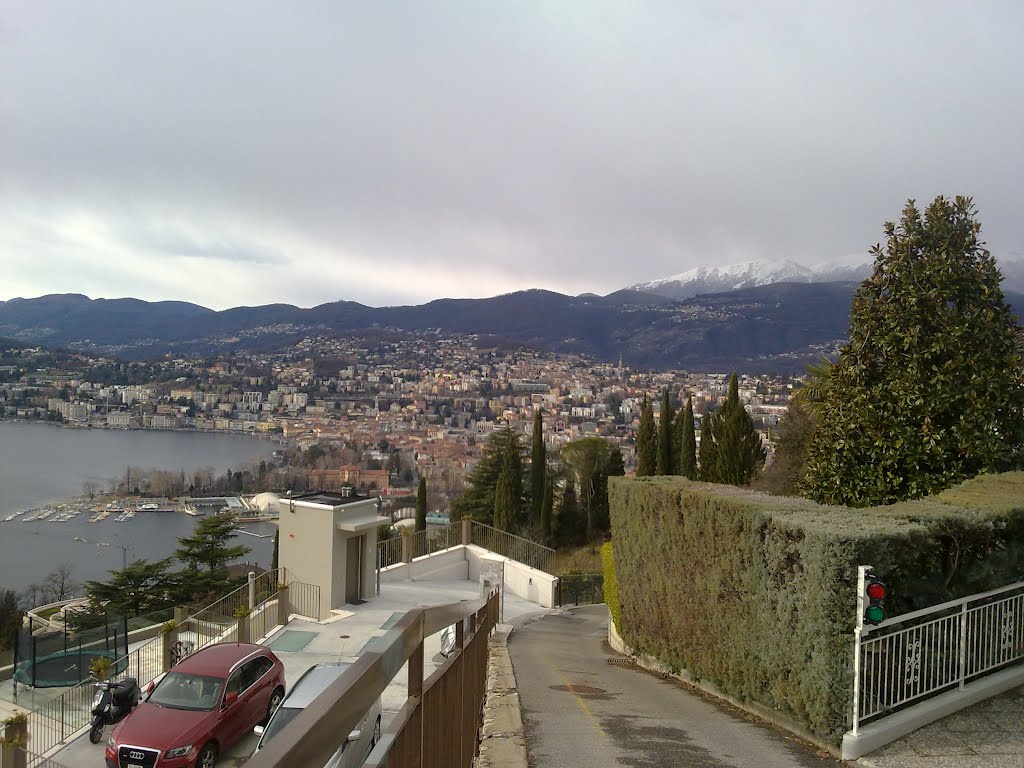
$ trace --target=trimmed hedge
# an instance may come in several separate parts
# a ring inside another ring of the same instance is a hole
[[[610,540],[601,547],[601,554],[603,574],[603,586],[604,600],[617,632],[621,632],[619,593],[614,563],[613,544]]]
[[[725,694],[772,708],[824,739],[837,745],[846,729],[852,698],[853,629],[855,625],[857,565],[870,563],[889,583],[888,613],[893,615],[1024,579],[1024,471],[976,478],[928,499],[868,509],[827,506],[796,498],[776,497],[730,486],[694,483],[680,477],[610,478],[609,489],[620,607],[620,634],[631,647],[720,688]]]

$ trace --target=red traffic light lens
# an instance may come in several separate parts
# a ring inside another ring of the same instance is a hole
[[[884,599],[887,593],[886,585],[882,582],[878,581],[874,581],[867,584],[866,588],[866,592],[869,598],[873,600],[879,600]]]

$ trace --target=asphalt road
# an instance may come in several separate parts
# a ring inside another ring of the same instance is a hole
[[[546,616],[516,629],[508,642],[522,705],[530,768],[562,768],[566,766],[604,768],[613,766],[683,768],[835,768],[844,764],[763,724],[734,713],[672,681],[665,680],[636,667],[615,664],[623,659],[601,643],[606,637],[607,610],[602,604]]]

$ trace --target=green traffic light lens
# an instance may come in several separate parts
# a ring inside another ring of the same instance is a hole
[[[884,621],[886,617],[886,613],[883,607],[879,605],[871,605],[866,610],[864,616],[865,620],[870,623],[876,624]]]

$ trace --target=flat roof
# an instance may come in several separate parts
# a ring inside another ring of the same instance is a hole
[[[346,495],[336,492],[316,492],[280,498],[281,502],[290,500],[333,506],[338,506],[377,498],[369,496],[361,496],[355,493]]]

